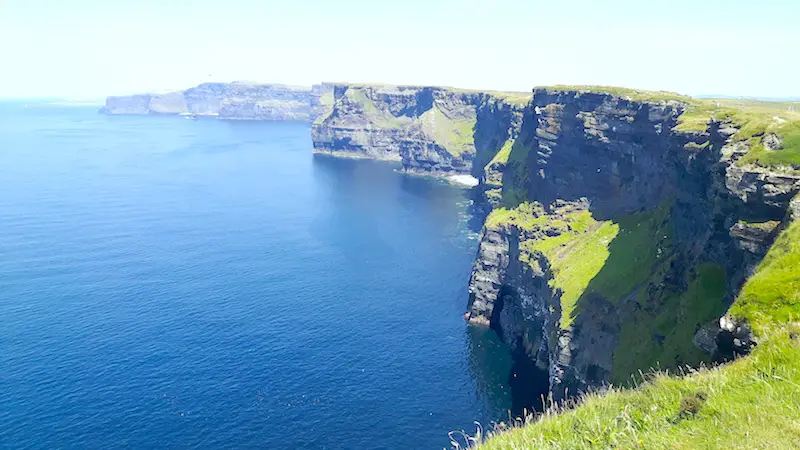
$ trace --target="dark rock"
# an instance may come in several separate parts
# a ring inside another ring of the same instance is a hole
[[[750,144],[732,139],[738,129],[729,123],[710,122],[708,131],[691,133],[673,131],[685,105],[678,101],[637,101],[613,95],[541,89],[535,91],[533,101],[525,110],[515,143],[528,153],[517,188],[525,191],[524,199],[546,206],[554,221],[558,222],[557,206],[588,210],[596,220],[614,219],[629,213],[653,210],[667,202],[673,205],[664,222],[672,229],[670,263],[658,282],[640,288],[648,294],[641,300],[625,297],[610,299],[591,294],[581,296],[581,312],[568,327],[561,327],[560,290],[551,287],[550,261],[542,254],[526,254],[521,243],[561,235],[556,227],[531,233],[511,225],[495,224],[483,230],[470,283],[469,313],[474,322],[490,325],[514,348],[524,347],[526,356],[548,370],[551,394],[557,400],[608,384],[615,370],[613,358],[622,327],[639,310],[655,316],[663,306],[655,300],[686,291],[694,267],[709,261],[726,272],[724,303],[728,305],[784,226],[786,213],[800,217],[800,174],[738,163]],[[687,339],[717,360],[748,352],[757,342],[746,325],[725,320],[704,325]],[[501,179],[504,189],[508,188],[508,167],[488,168],[484,181]],[[667,341],[656,332],[642,338],[664,346]],[[779,145],[767,136],[765,145]]]

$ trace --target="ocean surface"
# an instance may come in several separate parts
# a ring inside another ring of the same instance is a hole
[[[99,115],[94,108],[0,102],[0,448],[287,448],[344,449],[449,447],[448,432],[506,418],[512,401],[507,383],[511,360],[493,333],[464,325],[470,265],[477,247],[468,191],[435,180],[400,174],[391,164],[313,156],[307,124]]]

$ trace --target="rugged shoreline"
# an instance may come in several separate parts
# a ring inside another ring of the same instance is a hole
[[[220,118],[287,120],[297,113],[310,123],[314,154],[398,162],[407,174],[476,180],[477,208],[491,212],[485,220],[469,284],[470,296],[465,317],[471,325],[492,327],[510,346],[517,362],[536,378],[543,373],[548,386],[529,390],[561,400],[610,383],[625,383],[632,374],[655,367],[666,369],[711,363],[749,352],[758,341],[746,321],[727,312],[780,233],[792,223],[790,203],[800,192],[800,163],[793,133],[800,116],[762,102],[698,100],[672,93],[585,86],[559,86],[534,89],[531,94],[482,92],[436,87],[335,84],[290,92],[306,96],[302,102],[284,98],[276,110],[243,106],[263,102],[248,88],[204,87],[211,99],[199,100],[194,93],[135,99],[115,110],[159,114],[187,110],[201,114],[219,110]],[[269,88],[258,95],[290,95],[278,88]]]

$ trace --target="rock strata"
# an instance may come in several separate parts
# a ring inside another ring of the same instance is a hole
[[[694,350],[703,350],[711,360],[746,352],[756,343],[746,324],[733,322],[723,314],[786,223],[787,212],[799,210],[800,174],[794,171],[741,163],[749,144],[735,138],[739,130],[734,123],[710,121],[705,131],[683,131],[677,126],[688,104],[680,98],[637,99],[614,93],[558,89],[536,89],[531,103],[521,111],[522,120],[507,158],[486,164],[483,188],[494,188],[494,206],[530,205],[523,209],[497,210],[486,220],[469,284],[468,320],[471,324],[492,326],[511,346],[548,373],[549,392],[558,400],[610,382],[623,383],[639,370],[693,365],[707,360]]]
[[[493,94],[434,87],[371,85],[336,85],[333,90],[334,103],[330,114],[320,117],[312,127],[312,138],[315,152],[332,155],[401,161],[405,171],[426,174],[483,176],[482,169],[513,132],[515,119],[520,115],[527,96],[523,94]]]

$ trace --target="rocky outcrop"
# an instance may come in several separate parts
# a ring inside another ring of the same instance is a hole
[[[330,85],[318,85],[311,88],[268,84],[235,83],[205,83],[187,90],[162,94],[147,94],[117,97],[108,97],[105,107],[100,111],[107,114],[145,114],[160,115],[190,114],[216,116],[227,119],[272,120],[311,122],[326,111],[330,106],[331,89]]]
[[[336,85],[333,91],[333,107],[331,113],[320,118],[312,127],[312,138],[315,152],[340,156],[402,161],[405,171],[441,175],[480,175],[483,166],[498,150],[513,132],[516,118],[520,115],[526,96],[513,97],[508,94],[492,94],[433,87],[370,85]]]
[[[513,348],[524,348],[524,357],[548,373],[549,390],[557,400],[610,382],[623,383],[639,370],[692,365],[746,351],[755,343],[746,325],[719,319],[785,224],[787,210],[800,189],[800,176],[795,172],[740,163],[748,144],[735,138],[738,128],[732,123],[710,121],[706,131],[679,131],[678,122],[688,104],[680,98],[633,98],[620,94],[562,89],[537,89],[504,160],[487,163],[483,182],[497,186],[507,207],[524,200],[528,206],[521,212],[494,211],[483,230],[470,282],[470,296],[466,318],[473,324],[492,326]],[[707,360],[691,349],[695,347],[709,353]]]

